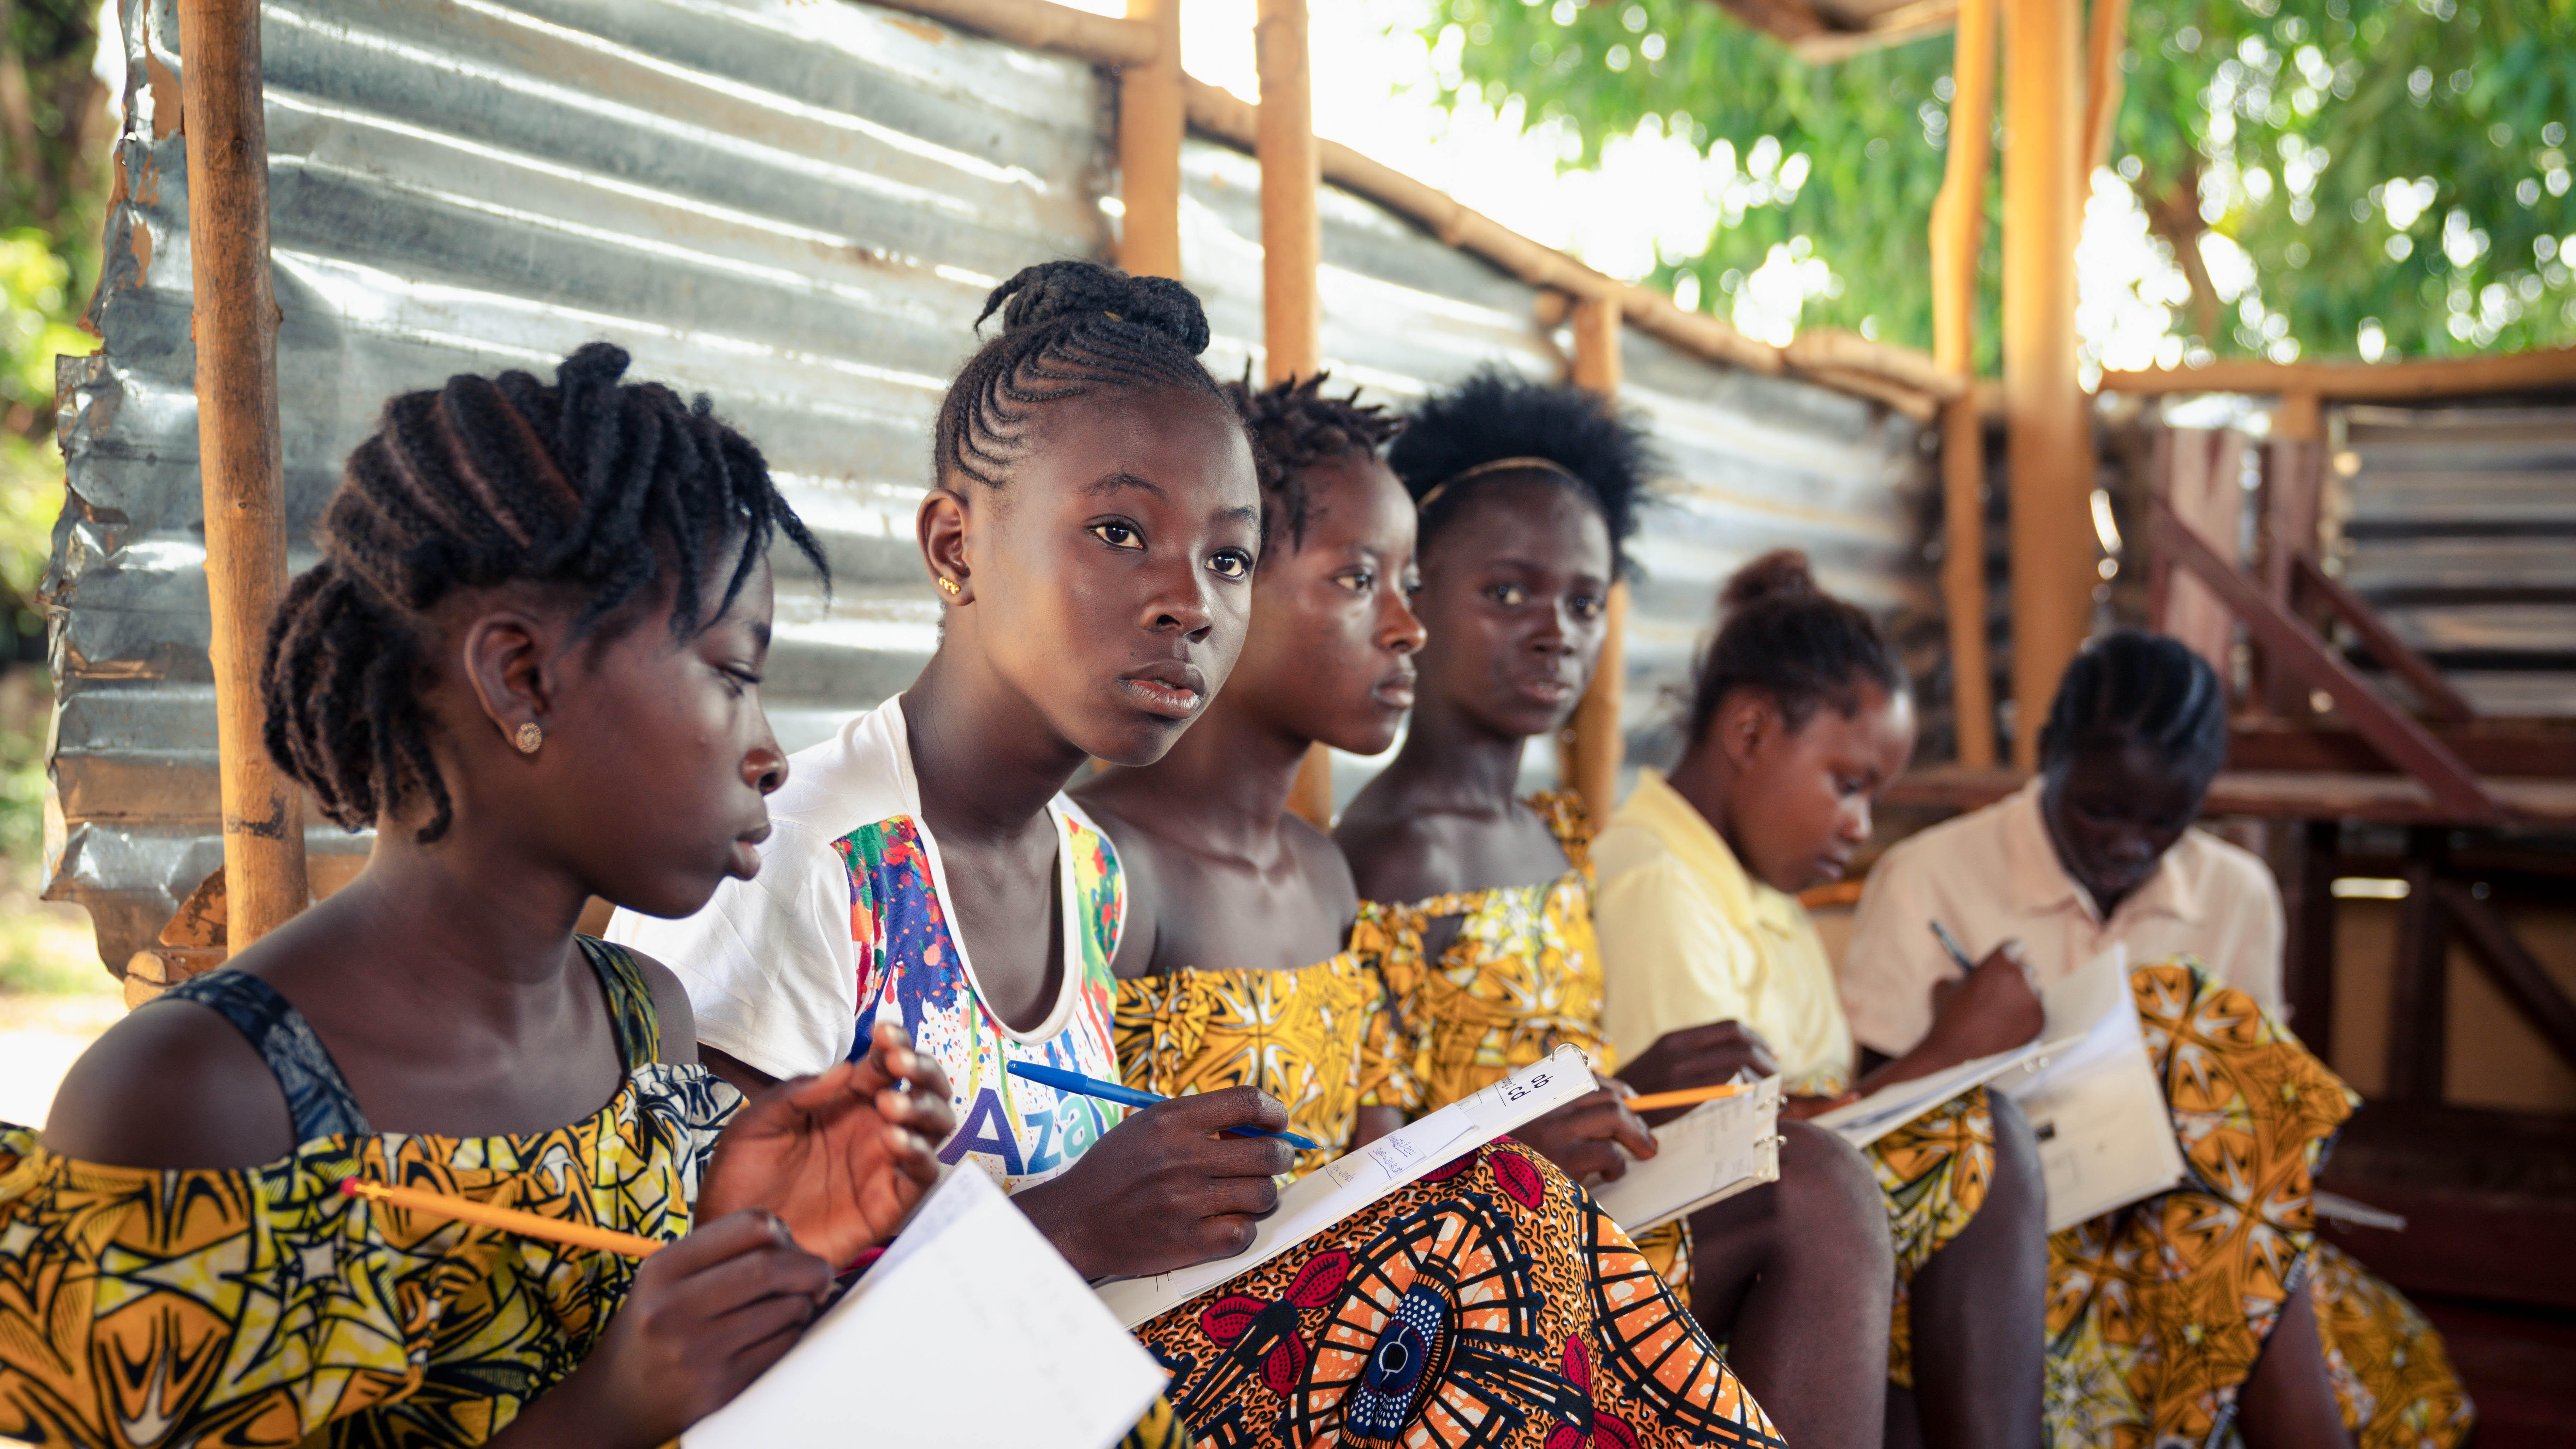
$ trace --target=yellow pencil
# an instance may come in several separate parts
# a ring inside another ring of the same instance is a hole
[[[589,1225],[571,1223],[520,1210],[496,1207],[454,1196],[366,1181],[352,1176],[339,1184],[342,1194],[510,1231],[523,1236],[638,1258],[648,1257],[665,1245],[657,1240]]]
[[[1678,1090],[1634,1096],[1626,1099],[1625,1105],[1633,1111],[1639,1112],[1692,1105],[1733,1096],[1753,1089],[1759,1083],[1747,1082]]]

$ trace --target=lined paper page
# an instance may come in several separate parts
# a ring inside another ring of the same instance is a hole
[[[1598,1087],[1589,1060],[1580,1049],[1567,1044],[1540,1061],[1314,1171],[1284,1190],[1275,1212],[1258,1224],[1253,1246],[1234,1257],[1150,1277],[1117,1280],[1098,1287],[1099,1297],[1121,1321],[1133,1327],[1269,1260],[1471,1150]]]

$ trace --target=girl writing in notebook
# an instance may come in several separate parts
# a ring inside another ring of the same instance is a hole
[[[663,386],[622,383],[626,354],[596,343],[563,362],[553,385],[516,371],[393,398],[323,512],[322,563],[296,581],[272,626],[262,675],[268,749],[340,825],[378,830],[369,866],[347,888],[205,974],[136,1009],[74,1065],[43,1134],[0,1126],[0,1436],[51,1444],[659,1445],[728,1399],[795,1342],[841,1263],[889,1236],[929,1182],[950,1121],[939,1069],[889,1029],[840,1066],[744,1100],[697,1065],[687,999],[652,961],[572,933],[587,897],[680,915],[756,865],[768,794],[786,770],[756,697],[772,612],[768,544],[779,531],[821,562],[748,441]],[[397,1185],[667,1242],[642,1262],[343,1196],[344,1179]]]
[[[1316,741],[1371,755],[1391,744],[1411,695],[1423,629],[1408,607],[1415,525],[1411,501],[1377,453],[1394,422],[1375,408],[1327,397],[1313,377],[1260,391],[1231,387],[1262,448],[1266,540],[1244,652],[1226,686],[1172,750],[1148,767],[1107,772],[1077,792],[1120,844],[1131,912],[1114,966],[1119,1052],[1128,1084],[1167,1095],[1254,1085],[1283,1100],[1293,1128],[1325,1145],[1297,1164],[1307,1170],[1345,1150],[1364,1103],[1412,1104],[1408,1073],[1385,1056],[1384,987],[1372,965],[1344,946],[1358,902],[1348,869],[1324,832],[1284,810],[1301,762]],[[1614,1222],[1522,1145],[1495,1143],[1222,1290],[1230,1313],[1170,1312],[1144,1325],[1143,1337],[1178,1373],[1170,1396],[1203,1438],[1226,1423],[1252,1444],[1294,1443],[1334,1416],[1368,1442],[1447,1430],[1473,1404],[1517,1422],[1479,1442],[1536,1448],[1565,1441],[1657,1445],[1764,1442],[1770,1426]],[[1330,1281],[1278,1330],[1247,1327],[1261,1295]],[[1394,1322],[1352,1333],[1336,1301],[1356,1291],[1408,1305]],[[1476,1346],[1401,1378],[1379,1370],[1411,1347],[1449,1344],[1465,1332]],[[1272,1359],[1311,1366],[1297,1384],[1273,1381]],[[1595,1306],[1601,1288],[1627,1298],[1614,1314]],[[1478,1301],[1518,1301],[1521,1312],[1481,1313]],[[1619,1111],[1606,1092],[1590,1109]]]
[[[1758,1036],[1732,1023],[1697,1023],[1620,1057],[1603,1035],[1582,807],[1568,794],[1519,798],[1519,762],[1531,737],[1553,738],[1569,719],[1602,649],[1606,595],[1619,573],[1649,467],[1642,430],[1582,391],[1485,372],[1423,404],[1389,454],[1419,510],[1422,585],[1415,602],[1428,632],[1410,730],[1393,763],[1358,794],[1336,831],[1363,895],[1356,936],[1382,964],[1394,996],[1397,1058],[1410,1066],[1428,1109],[1447,1104],[1570,1042],[1618,1075],[1607,1096],[1570,1105],[1518,1134],[1570,1173],[1602,1173],[1645,1136],[1615,1096],[1726,1082],[1743,1068],[1768,1074],[1773,1061]],[[1875,1446],[1880,1427],[1889,1274],[1886,1224],[1859,1156],[1831,1134],[1788,1122],[1779,1180],[1694,1215],[1695,1249],[1676,1231],[1663,1250],[1668,1274],[1702,1323],[1731,1336],[1731,1360],[1786,1434],[1802,1446]]]
[[[2349,1110],[2343,1085],[2243,995],[2179,959],[2138,967],[2131,984],[2193,1178],[2184,1186],[2046,1238],[2013,1114],[2002,1096],[1972,1093],[1872,1149],[1909,1278],[1912,1399],[1927,1441],[1983,1444],[2025,1435],[2036,1398],[2048,1443],[2205,1442],[2231,1424],[2254,1449],[2348,1443],[2335,1406],[2338,1386],[2389,1414],[2373,1445],[2456,1441],[2462,1402],[2424,1393],[2430,1377],[2447,1381],[2436,1341],[2406,1344],[2420,1353],[2406,1375],[2374,1375],[2361,1359],[2329,1361],[2319,1344],[2307,1278],[2318,1251],[2307,1196],[2328,1135]],[[1644,779],[1602,839],[1605,966],[1614,1034],[1637,1036],[1721,1010],[1780,1025],[1784,1067],[1825,1091],[1866,1067],[1878,1081],[1923,1072],[2030,1040],[2042,1020],[2019,950],[1998,946],[1939,999],[1930,1028],[1889,1064],[1857,1063],[1830,967],[1790,889],[1820,881],[1868,835],[1867,801],[1911,753],[1905,679],[1864,613],[1819,591],[1796,554],[1751,564],[1729,589],[1729,615],[1700,665],[1689,745],[1669,779]],[[2148,707],[2149,734],[2224,751],[2214,681],[2180,674],[2167,689],[2113,695]],[[2011,853],[1956,845],[1929,854],[1948,869],[1989,879],[2016,868]],[[2063,691],[2041,747],[2044,761],[2093,732]],[[2077,700],[2102,681],[2100,644],[2068,673]],[[2044,1375],[2044,1397],[2006,1379],[2014,1371]],[[2045,1269],[2045,1284],[2024,1284],[2025,1259]],[[1925,914],[1911,924],[1938,951]]]
[[[1284,1104],[1250,1083],[1197,1092],[1130,1115],[1011,1074],[1016,1062],[1117,1079],[1113,974],[1130,908],[1118,853],[1063,788],[1092,759],[1150,765],[1205,711],[1243,650],[1262,550],[1263,496],[1243,420],[1197,359],[1209,336],[1196,300],[1176,283],[1062,261],[1028,269],[995,291],[1002,328],[967,364],[943,402],[935,443],[937,482],[918,515],[924,563],[946,609],[940,648],[913,687],[796,758],[758,877],[726,887],[699,917],[669,926],[620,916],[618,929],[682,964],[703,1038],[743,1080],[811,1070],[842,1057],[876,1020],[901,1018],[948,1071],[961,1125],[939,1155],[1001,1179],[1030,1218],[1086,1277],[1153,1274],[1241,1253],[1293,1161],[1286,1142],[1226,1130],[1288,1127]],[[1654,1311],[1654,1288],[1563,1271],[1618,1246],[1571,1236],[1587,1219],[1568,1183],[1524,1155],[1485,1153],[1453,1165],[1498,1191],[1398,1194],[1350,1234],[1326,1234],[1139,1328],[1165,1351],[1190,1435],[1222,1444],[1464,1442],[1536,1447],[1650,1424],[1666,1443],[1770,1443],[1704,1340]],[[1562,1235],[1544,1259],[1514,1245],[1540,1227]],[[1592,1328],[1625,1308],[1640,1331],[1623,1339]]]
[[[2012,797],[1897,842],[1870,872],[1840,976],[1840,996],[1862,1049],[1898,1057],[1932,1052],[1965,1019],[1987,1040],[2028,1031],[2020,968],[1996,969],[2000,943],[2013,940],[2042,988],[2119,944],[2196,1180],[2188,1187],[2056,1235],[2050,1242],[2050,1424],[2201,1434],[2230,1416],[2249,1445],[2336,1444],[2345,1430],[2365,1448],[2460,1444],[2474,1415],[2436,1331],[2404,1298],[2316,1234],[2307,1196],[2332,1134],[2355,1100],[2276,1018],[2283,932],[2278,893],[2262,860],[2191,826],[2227,751],[2225,689],[2212,666],[2175,639],[2122,632],[2092,642],[2068,667],[2040,734],[2040,775]],[[1936,918],[1987,959],[1962,978],[1924,925]],[[2215,1238],[2170,1227],[2196,1219],[2242,1225]],[[2241,1304],[2220,1323],[2186,1304]]]
[[[1682,757],[1669,776],[1647,769],[1593,847],[1606,1024],[1614,1046],[1630,1050],[1680,1026],[1721,1019],[1745,1022],[1771,1043],[1787,1087],[1811,1108],[1847,1092],[1859,1074],[1822,945],[1792,892],[1834,878],[1871,833],[1870,797],[1906,765],[1914,737],[1910,692],[1899,664],[1863,611],[1817,591],[1804,556],[1783,550],[1748,563],[1724,588],[1725,622],[1700,663]],[[1864,1153],[1884,1195],[1897,1264],[1888,1375],[1890,1441],[1956,1449],[2040,1444],[2044,1205],[2031,1130],[2009,1099],[1975,1088],[1877,1141]],[[2023,1042],[2039,1030],[2038,1006],[2011,960],[1998,960],[1945,1018],[1935,1047],[1882,1069],[1861,1090]],[[2002,1010],[1970,1010],[2006,987],[2015,994]]]

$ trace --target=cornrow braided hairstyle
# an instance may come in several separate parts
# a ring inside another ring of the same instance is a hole
[[[2228,747],[2225,689],[2209,661],[2176,639],[2124,629],[2094,641],[2072,660],[2061,681],[2038,741],[2043,771],[2062,765],[2075,750],[2086,745],[2135,741],[2157,750],[2177,767],[2211,776],[2225,763]]]
[[[1132,276],[1102,264],[1064,259],[1025,268],[992,291],[978,324],[1000,311],[1003,328],[966,363],[942,400],[934,438],[934,473],[943,485],[961,476],[988,488],[1003,488],[1011,465],[1033,447],[1045,404],[1098,393],[1160,387],[1203,393],[1232,412],[1232,404],[1199,359],[1211,336],[1199,300],[1176,280]]]
[[[452,376],[443,388],[390,398],[376,431],[353,452],[316,528],[324,561],[295,580],[268,631],[261,678],[267,750],[286,772],[312,790],[326,818],[356,831],[422,797],[434,808],[418,839],[436,841],[453,823],[452,801],[430,748],[431,721],[419,696],[428,672],[420,624],[453,593],[519,581],[561,586],[585,599],[574,628],[581,634],[656,586],[671,591],[673,636],[684,639],[731,606],[779,531],[829,579],[821,548],[773,485],[760,452],[699,397],[693,404],[660,383],[621,383],[629,354],[610,343],[589,343],[561,363],[551,386],[524,372]],[[722,566],[722,590],[706,587]]]
[[[1420,548],[1427,553],[1437,535],[1457,517],[1483,478],[1530,470],[1509,466],[1526,461],[1537,471],[1557,471],[1589,497],[1608,526],[1617,574],[1631,571],[1624,544],[1636,532],[1638,504],[1659,464],[1644,424],[1590,392],[1570,385],[1538,382],[1488,364],[1448,391],[1431,395],[1417,407],[1388,451],[1388,460],[1421,508]]]
[[[1729,579],[1720,596],[1721,626],[1700,661],[1694,683],[1688,739],[1700,740],[1734,690],[1747,687],[1769,694],[1791,731],[1801,729],[1819,707],[1830,706],[1848,718],[1858,711],[1864,681],[1893,697],[1908,687],[1901,664],[1865,610],[1822,591],[1803,552],[1781,548],[1750,561]]]
[[[1255,458],[1267,514],[1273,512],[1285,523],[1292,543],[1301,546],[1310,508],[1302,470],[1323,462],[1352,457],[1376,457],[1387,442],[1400,432],[1404,423],[1380,405],[1358,403],[1358,389],[1337,400],[1321,391],[1329,372],[1287,381],[1256,390],[1246,379],[1223,384],[1224,391],[1246,423],[1255,443]],[[1271,532],[1271,519],[1264,517],[1265,534]]]

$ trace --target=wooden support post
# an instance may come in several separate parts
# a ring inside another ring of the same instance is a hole
[[[1158,40],[1157,57],[1149,64],[1128,66],[1121,71],[1118,143],[1123,214],[1118,249],[1119,266],[1133,275],[1181,277],[1179,210],[1182,183],[1180,153],[1186,125],[1186,102],[1180,53],[1180,0],[1128,0],[1127,17],[1152,27]]]
[[[2296,585],[2295,559],[2316,548],[2326,457],[2319,400],[2312,392],[2283,396],[2272,413],[2272,436],[2262,451],[2262,490],[2258,553],[2264,590],[2284,607],[2316,623],[2314,615],[2302,608]],[[2291,672],[2266,653],[2257,655],[2256,695],[2265,711],[2279,718],[2305,722],[2313,715],[2307,692]]]
[[[2399,936],[2390,1010],[2386,1091],[2392,1100],[2436,1106],[2443,1098],[2446,1082],[2447,937],[2445,914],[2433,888],[2446,854],[2445,832],[2434,828],[2410,828],[2403,875],[2409,890],[2400,911]]]
[[[2004,0],[2006,55],[2003,258],[2003,367],[2010,495],[2012,651],[2015,721],[2013,761],[2025,771],[2037,767],[2037,737],[2059,679],[2089,631],[2096,551],[2088,520],[2094,456],[2076,360],[2074,259],[2081,217],[2077,91],[2080,74],[2076,0]]]
[[[1305,0],[1258,0],[1255,37],[1259,98],[1255,150],[1261,173],[1260,201],[1263,256],[1265,378],[1274,383],[1312,375],[1320,368],[1320,306],[1316,273],[1320,263],[1320,227],[1317,193],[1320,183],[1320,150],[1313,132],[1308,17]],[[1330,828],[1333,802],[1329,750],[1317,743],[1302,764],[1290,797],[1290,809],[1322,828]]]
[[[195,369],[228,917],[228,948],[236,952],[301,911],[308,899],[300,788],[273,763],[264,746],[258,680],[266,628],[287,586],[284,502],[276,368],[277,311],[271,273],[259,7],[255,0],[184,0],[178,5],[193,277]]]
[[[2252,580],[2226,562],[2161,498],[2151,503],[2151,538],[2155,548],[2212,590],[2274,661],[2295,672],[2308,688],[2326,691],[2352,720],[2356,731],[2394,765],[2421,783],[2437,807],[2464,821],[2486,822],[2501,819],[2503,810],[2476,773],[2417,721],[2392,707],[2304,621],[2270,599]]]
[[[1623,710],[1625,678],[1624,635],[1629,603],[1629,584],[1615,580],[1606,601],[1602,650],[1559,746],[1560,785],[1578,792],[1595,827],[1606,825],[1616,804],[1617,773],[1624,756]],[[1576,301],[1571,317],[1574,340],[1573,379],[1576,385],[1600,396],[1605,407],[1614,407],[1621,382],[1621,315],[1617,298],[1595,297]]]
[[[2341,828],[2338,821],[2282,821],[2276,826],[2288,847],[2292,869],[2278,874],[2287,891],[2288,940],[2285,955],[2284,994],[2293,1028],[2312,1053],[2332,1064],[2336,963],[2336,907],[2331,887],[2340,866]]]
[[[2125,45],[2129,11],[2129,0],[2093,0],[2088,46],[2087,86],[2084,101],[2084,133],[2079,158],[2079,187],[2092,170],[2106,163],[2124,86],[2120,57]]]
[[[1989,172],[1996,59],[1995,0],[1960,0],[1954,43],[1953,92],[1943,188],[1934,206],[1930,243],[1934,285],[1936,365],[1961,377],[1974,376],[1977,284]],[[1971,389],[1942,408],[1944,550],[1941,583],[1947,623],[1958,763],[1971,769],[1992,767],[1996,750],[1985,584],[1985,466],[1983,421]]]

